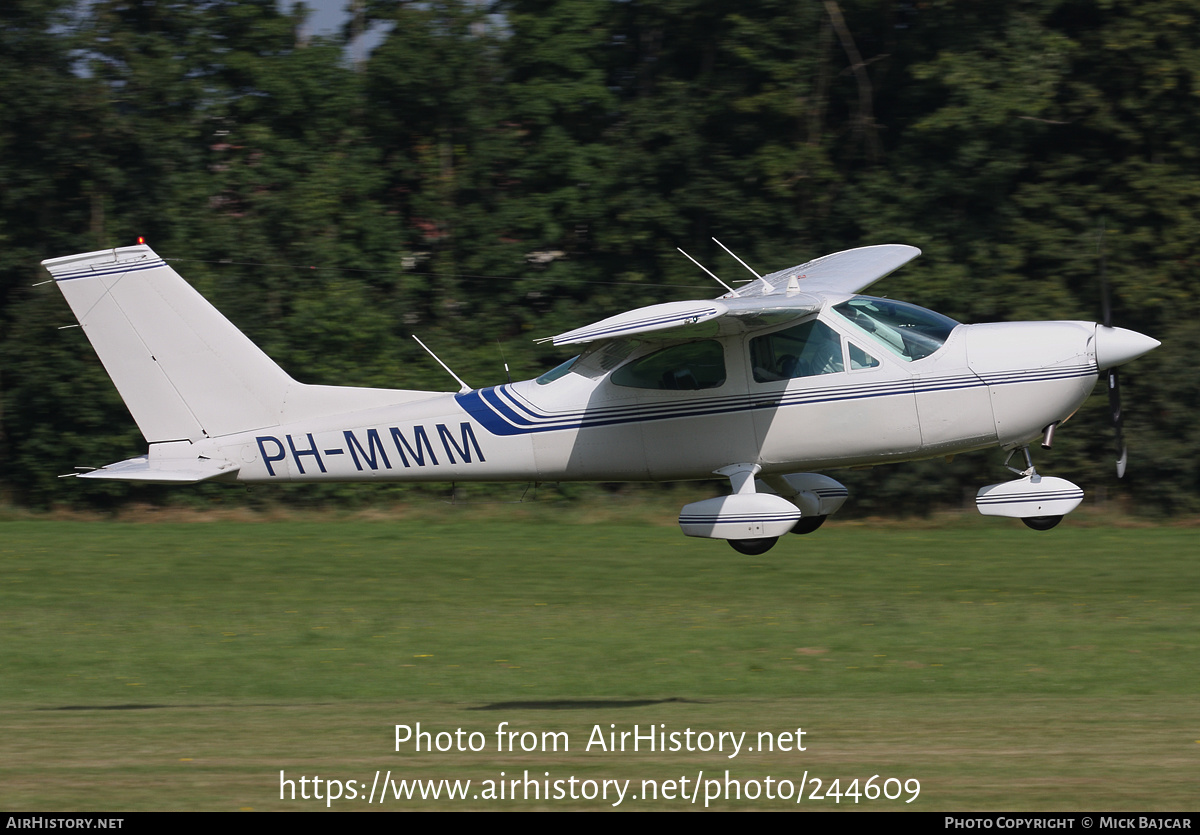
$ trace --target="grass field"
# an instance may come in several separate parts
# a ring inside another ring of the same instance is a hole
[[[732,779],[808,782],[800,809],[856,808],[853,798],[812,800],[813,777],[846,791],[855,777],[920,781],[917,800],[859,800],[857,808],[944,810],[1194,810],[1200,743],[1196,530],[1188,527],[1112,527],[1069,520],[1049,534],[979,517],[920,524],[831,523],[813,536],[789,537],[764,557],[740,557],[722,543],[684,538],[673,525],[563,522],[578,515],[517,508],[416,519],[177,523],[11,521],[0,524],[0,806],[11,809],[325,809],[325,801],[280,800],[280,777],[354,780],[359,797],[334,800],[333,809],[375,809],[363,799],[379,770],[396,779],[471,779],[474,795],[499,778],[631,780],[623,809],[685,808],[691,799],[644,799],[640,781]],[[632,731],[634,725],[670,732],[746,732],[747,751],[646,751],[584,750],[594,730]],[[481,751],[414,752],[412,742],[396,748],[394,725],[419,723],[423,730],[480,732]],[[394,801],[383,808],[579,808],[611,806],[609,799]],[[514,731],[566,732],[570,751],[497,750],[499,723]],[[758,732],[780,733],[801,727],[806,751],[758,751]],[[791,808],[764,795],[712,803],[713,808]]]

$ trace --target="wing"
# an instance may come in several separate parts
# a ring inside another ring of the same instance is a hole
[[[762,298],[748,299],[730,297],[707,301],[688,301],[664,303],[636,309],[540,341],[552,341],[556,346],[635,336],[645,339],[665,339],[722,336],[756,327],[784,323],[820,310],[821,299],[807,294],[794,294],[773,299],[766,305]]]
[[[742,298],[768,296],[780,292],[795,278],[800,291],[818,294],[832,293],[851,294],[859,292],[921,254],[921,249],[907,245],[887,244],[852,249],[824,256],[797,266],[771,273],[739,290],[738,295]]]
[[[636,336],[642,339],[700,338],[727,335],[789,322],[819,311],[827,293],[852,294],[868,286],[920,254],[919,248],[903,245],[879,245],[840,252],[770,274],[732,293],[713,300],[696,300],[664,303],[636,309],[539,341],[562,345],[574,344]]]

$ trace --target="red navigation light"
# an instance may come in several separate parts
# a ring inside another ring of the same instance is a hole
[[[143,236],[138,236],[137,240],[137,244],[139,245],[143,245],[145,244],[145,240]]]

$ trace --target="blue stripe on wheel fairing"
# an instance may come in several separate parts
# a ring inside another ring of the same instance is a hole
[[[1085,493],[1080,489],[1075,490],[1065,490],[1041,492],[1031,492],[1015,494],[1003,494],[996,496],[985,495],[977,497],[976,501],[977,505],[1019,503],[1041,501],[1050,501],[1076,499],[1082,499]]]
[[[796,514],[765,516],[766,515],[736,516],[714,516],[710,515],[700,516],[680,516],[678,521],[679,525],[705,525],[728,524],[759,524],[775,522],[792,522],[800,520],[800,514],[798,510]]]

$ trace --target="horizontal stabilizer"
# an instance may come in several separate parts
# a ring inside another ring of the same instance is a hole
[[[214,479],[220,476],[233,477],[241,467],[228,461],[198,458],[193,460],[181,459],[151,460],[150,456],[140,456],[77,475],[81,478],[119,480],[173,484],[195,483]]]

